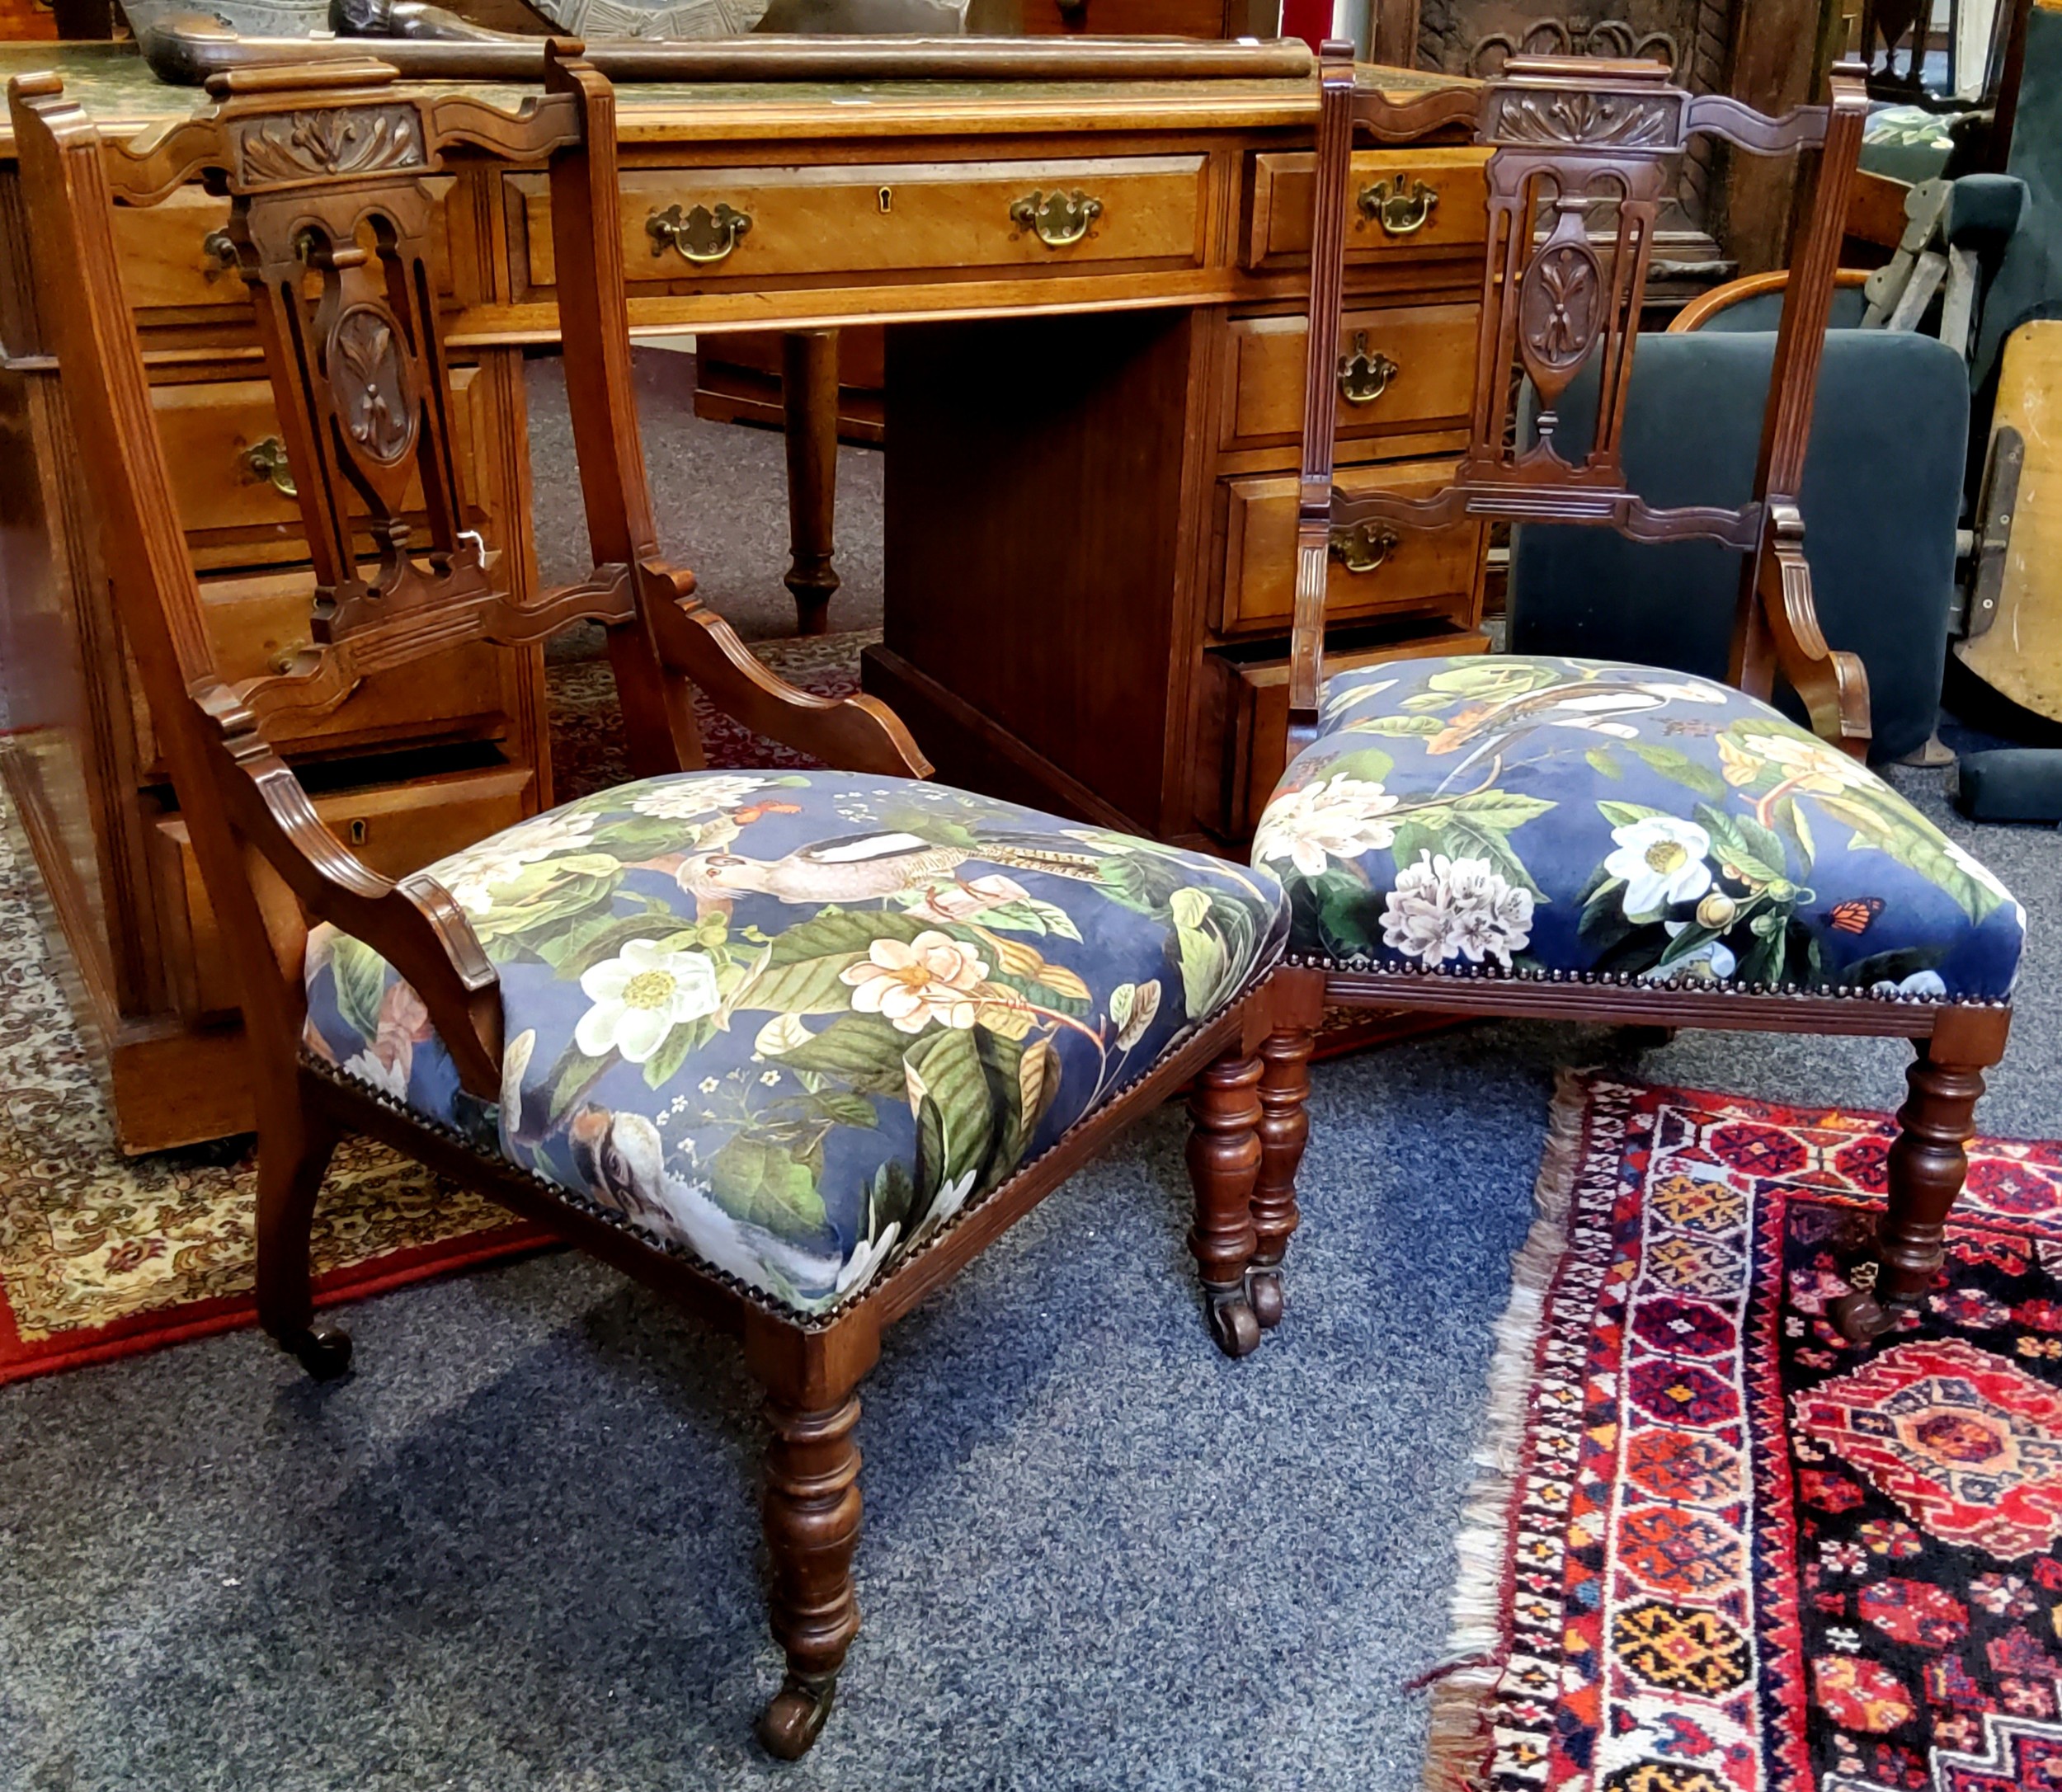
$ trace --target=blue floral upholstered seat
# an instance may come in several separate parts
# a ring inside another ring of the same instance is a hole
[[[1758,700],[1705,680],[1605,661],[1508,656],[1389,662],[1328,680],[1319,737],[1289,765],[1257,829],[1253,862],[1280,875],[1291,898],[1291,955],[1332,964],[1390,963],[1451,973],[1608,972],[1664,982],[1865,991],[1927,999],[1995,999],[2010,992],[2023,941],[2024,911],[1994,877],[1867,768]]]
[[[1147,1070],[1189,1029],[1247,988],[1280,957],[1288,924],[1282,891],[1272,876],[926,783],[819,774],[684,774],[625,785],[526,821],[429,868],[464,907],[500,980],[506,1047],[499,1108],[470,1099],[416,995],[366,944],[324,925],[308,940],[305,1048],[316,1058],[501,1155],[663,1248],[687,1252],[799,1312],[818,1313],[846,1297]]]

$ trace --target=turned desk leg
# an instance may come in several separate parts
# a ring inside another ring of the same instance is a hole
[[[759,1719],[758,1736],[768,1752],[782,1760],[797,1759],[813,1744],[831,1707],[838,1672],[860,1622],[851,1582],[851,1567],[861,1523],[860,1456],[852,1437],[861,1409],[855,1396],[833,1408],[813,1412],[768,1401],[773,1436],[765,1458],[763,1521],[769,1554],[770,1625],[788,1661],[783,1686]]]
[[[839,383],[839,336],[836,330],[816,330],[783,334],[783,381],[792,560],[784,581],[796,600],[800,634],[821,634],[826,630],[829,600],[841,582],[833,567]]]

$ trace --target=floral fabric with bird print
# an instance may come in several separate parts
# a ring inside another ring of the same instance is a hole
[[[307,1047],[317,1058],[466,1134],[663,1247],[690,1253],[804,1314],[822,1311],[855,1292],[1152,1066],[1170,1047],[1270,969],[1283,948],[1287,906],[1272,875],[929,783],[817,773],[680,774],[625,785],[523,822],[429,868],[463,906],[500,978],[506,1042],[501,1101],[490,1108],[466,1094],[417,996],[367,945],[325,925],[308,941]]]
[[[2010,992],[2023,943],[2025,911],[1992,874],[1866,767],[1754,698],[1702,679],[1615,662],[1510,656],[1389,662],[1327,681],[1320,737],[1289,765],[1255,832],[1254,863],[1281,875],[1292,901],[1292,951],[1335,962],[1401,962],[1447,972],[1605,971],[1656,981],[1853,990],[1925,998],[1994,999]]]

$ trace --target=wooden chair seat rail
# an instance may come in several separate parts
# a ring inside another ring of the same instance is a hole
[[[1732,681],[1754,695],[1768,696],[1778,670],[1804,700],[1816,731],[1858,755],[1869,739],[1866,680],[1858,659],[1829,650],[1815,620],[1796,501],[1838,251],[1867,104],[1858,66],[1843,63],[1832,73],[1832,101],[1769,119],[1726,96],[1689,95],[1657,63],[1561,58],[1513,58],[1477,96],[1451,92],[1402,101],[1356,88],[1349,51],[1331,44],[1323,52],[1289,708],[1292,753],[1314,737],[1320,690],[1329,541],[1333,527],[1377,521],[1407,528],[1442,527],[1462,516],[1610,526],[1640,541],[1716,540],[1745,554],[1731,659]],[[1799,236],[1779,336],[1752,500],[1740,508],[1650,506],[1627,488],[1620,447],[1630,374],[1668,158],[1701,133],[1758,155],[1821,151],[1810,210]],[[1341,496],[1332,490],[1335,407],[1330,350],[1341,313],[1350,155],[1356,132],[1392,143],[1456,120],[1472,109],[1477,142],[1487,147],[1488,224],[1471,440],[1449,489],[1432,497]],[[1561,452],[1558,407],[1579,372],[1594,361],[1598,372],[1594,430],[1579,458]],[[1539,395],[1536,443],[1514,447],[1512,400],[1521,374]],[[1596,242],[1601,206],[1611,211],[1609,243]]]

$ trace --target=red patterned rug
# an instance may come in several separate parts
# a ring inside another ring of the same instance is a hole
[[[1806,1111],[1691,1092],[1570,1079],[1556,1105],[1535,1223],[1500,1335],[1485,1470],[1462,1540],[1453,1663],[1436,1685],[1427,1785],[1519,1792],[2023,1792],[2062,1783],[2062,1143],[1979,1141],[1950,1235],[1947,1268],[1923,1311],[1868,1348],[1848,1345],[1824,1315],[1881,1198],[1892,1122],[1877,1113]]]

